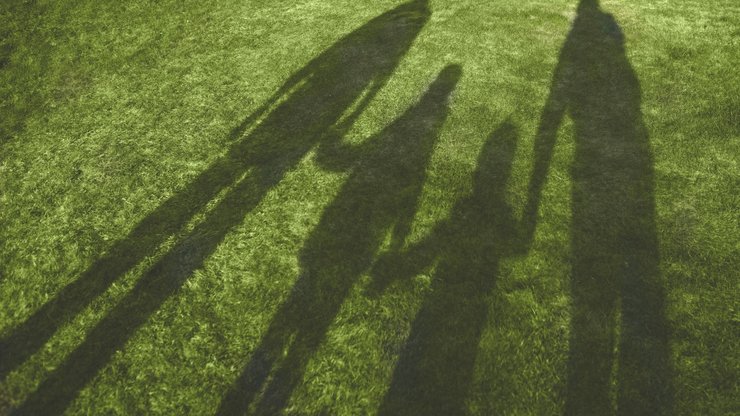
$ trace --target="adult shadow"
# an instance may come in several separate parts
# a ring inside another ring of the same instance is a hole
[[[261,342],[253,352],[248,363],[220,404],[218,415],[253,413],[271,415],[280,413],[301,379],[309,360],[320,344],[348,294],[361,275],[368,270],[385,237],[390,233],[393,246],[402,244],[409,232],[424,182],[426,168],[436,141],[448,113],[448,98],[457,84],[461,71],[459,66],[451,65],[444,69],[418,102],[376,136],[368,139],[358,148],[344,148],[331,144],[324,151],[331,154],[320,159],[328,168],[353,165],[351,174],[333,202],[326,208],[319,223],[307,240],[300,255],[301,273],[288,298],[279,308]]]
[[[535,142],[535,165],[530,190],[529,212],[535,212],[551,159],[558,129],[567,110],[574,123],[575,151],[570,174],[572,187],[571,262],[572,321],[565,410],[568,415],[652,415],[671,414],[672,392],[669,359],[669,327],[664,314],[665,297],[659,274],[659,256],[655,216],[653,159],[647,131],[642,119],[639,82],[625,54],[623,33],[613,17],[601,10],[597,0],[581,0],[578,13],[560,55]],[[616,380],[611,378],[616,367]]]
[[[473,192],[454,206],[448,219],[440,222],[428,236],[415,245],[398,252],[389,252],[380,258],[373,269],[374,283],[370,290],[371,295],[379,293],[394,279],[402,279],[416,275],[436,265],[429,296],[424,301],[412,325],[411,332],[398,361],[388,390],[380,407],[379,415],[456,415],[465,413],[465,402],[473,376],[475,358],[488,311],[488,302],[496,280],[500,258],[523,252],[526,246],[521,224],[515,218],[505,196],[516,146],[517,134],[515,126],[507,121],[495,130],[482,148],[474,177]]]
[[[139,279],[133,289],[88,333],[86,338],[16,411],[20,414],[60,414],[80,390],[164,301],[175,293],[194,270],[199,269],[231,228],[240,222],[284,176],[313,148],[326,139],[338,140],[386,82],[430,15],[426,1],[416,0],[399,6],[373,19],[333,45],[293,75],[264,105],[235,128],[231,135],[241,138],[219,159],[176,195],[167,200],[138,224],[127,237],[114,245],[108,253],[4,339],[0,345],[2,356],[1,375],[5,376],[29,357],[51,337],[61,325],[70,320],[117,279],[154,252],[168,237],[179,234],[185,235]],[[225,195],[192,231],[183,230],[188,222],[223,190]]]

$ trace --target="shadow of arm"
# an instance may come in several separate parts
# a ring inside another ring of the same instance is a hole
[[[376,79],[363,95],[350,113],[339,121],[330,131],[317,150],[316,156],[316,160],[323,169],[339,172],[344,171],[352,167],[367,150],[367,146],[373,141],[368,140],[358,145],[349,145],[341,141],[359,117],[366,109],[382,88],[386,83],[390,74],[387,74]]]
[[[551,85],[550,92],[543,110],[534,143],[534,165],[527,192],[527,200],[519,228],[521,232],[517,246],[517,252],[527,252],[532,243],[535,229],[542,190],[544,186],[551,161],[558,130],[562,122],[567,106],[567,86],[568,80],[565,76],[565,72],[562,53],[555,71]]]
[[[435,227],[433,231],[423,240],[404,250],[396,250],[392,249],[381,255],[374,264],[370,273],[373,279],[366,292],[371,296],[376,296],[382,293],[392,281],[411,278],[430,268],[441,251],[439,245],[444,239],[442,235],[447,227],[446,222]]]
[[[246,131],[270,109],[279,101],[281,97],[289,95],[296,87],[309,78],[318,62],[315,62],[321,57],[317,57],[308,64],[290,76],[283,85],[258,108],[248,116],[237,126],[233,128],[229,134],[230,140],[235,140],[243,136]]]

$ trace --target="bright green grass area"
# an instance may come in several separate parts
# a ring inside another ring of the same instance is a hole
[[[6,0],[0,12],[0,413],[39,414],[222,414],[356,415],[363,414],[612,414],[730,415],[740,410],[739,223],[740,155],[740,6],[732,0],[603,1],[600,8],[575,1],[378,1],[319,0],[64,2]]]

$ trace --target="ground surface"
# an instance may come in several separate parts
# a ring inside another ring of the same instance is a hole
[[[739,345],[738,276],[740,113],[740,7],[732,0],[605,1],[599,7],[574,1],[352,1],[346,0],[57,2],[8,0],[0,8],[0,254],[0,413],[67,414],[334,414],[610,414],[730,415],[738,412]]]

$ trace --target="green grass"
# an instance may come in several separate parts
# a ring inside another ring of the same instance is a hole
[[[731,415],[740,411],[739,221],[740,156],[740,8],[731,0],[604,1],[600,8],[575,1],[358,1],[341,0],[60,2],[7,0],[0,7],[0,338],[0,414],[334,414],[518,414]]]

